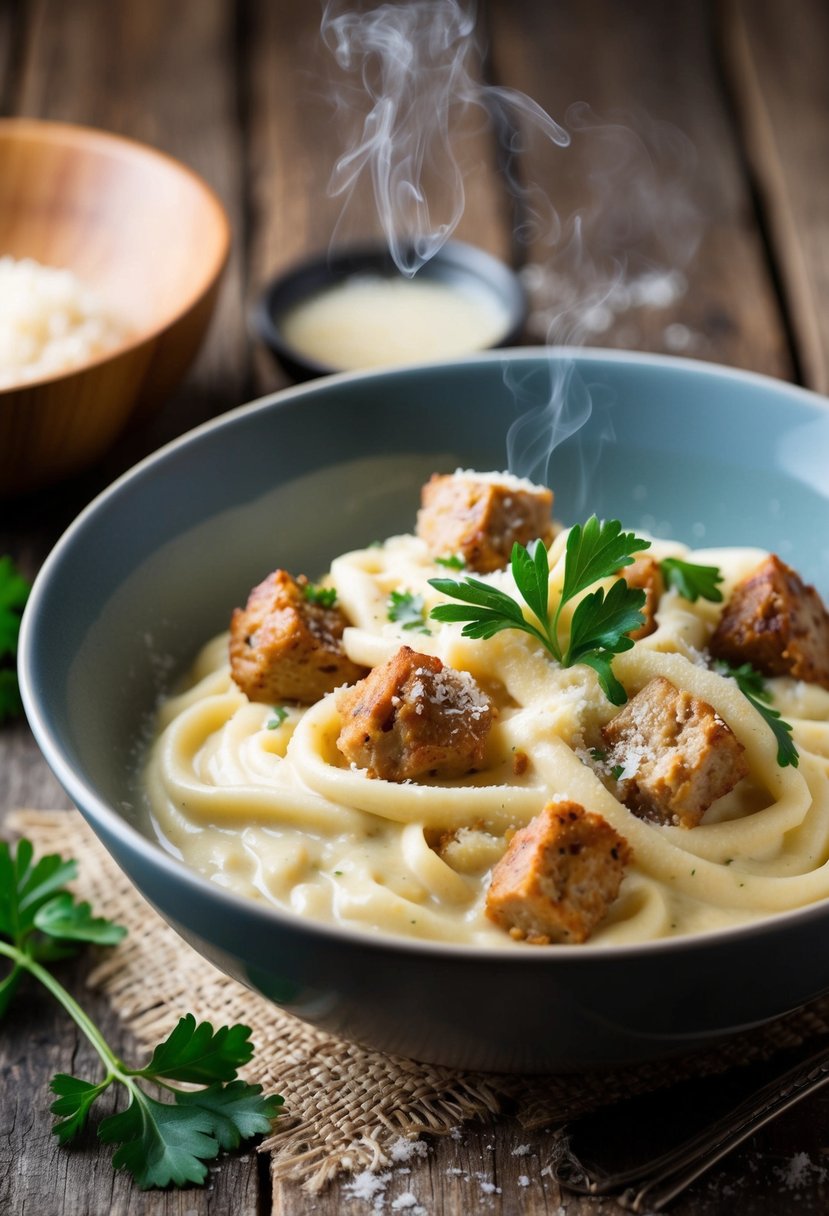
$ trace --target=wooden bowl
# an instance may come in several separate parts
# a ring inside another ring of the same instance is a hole
[[[171,158],[133,141],[84,127],[26,119],[0,120],[0,256],[31,258],[44,265],[69,269],[98,295],[104,307],[123,324],[127,337],[109,352],[72,369],[0,390],[0,496],[32,489],[88,466],[101,456],[131,420],[157,410],[190,365],[210,320],[230,242],[229,222],[218,198],[197,175]]]

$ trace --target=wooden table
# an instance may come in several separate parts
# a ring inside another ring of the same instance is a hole
[[[685,289],[675,279],[659,307],[614,307],[584,335],[596,345],[685,353],[829,390],[829,6],[822,0],[735,0],[731,3],[591,0],[494,0],[478,14],[489,48],[481,67],[491,81],[523,90],[576,133],[570,153],[533,142],[526,157],[510,166],[488,133],[471,122],[463,146],[467,206],[456,234],[503,256],[539,265],[551,255],[538,241],[516,242],[512,228],[526,198],[548,197],[563,218],[584,207],[591,254],[614,255],[635,237],[634,258],[619,272],[627,283],[655,252],[662,268],[681,267]],[[89,123],[140,138],[183,159],[213,184],[227,206],[236,239],[217,318],[196,366],[158,421],[122,442],[100,467],[69,485],[2,507],[0,544],[32,575],[61,530],[92,495],[145,452],[200,421],[285,383],[275,366],[248,336],[246,313],[264,279],[297,256],[327,247],[341,204],[325,196],[329,173],[344,145],[323,84],[331,59],[319,40],[319,7],[304,0],[71,0],[7,0],[0,8],[0,112]],[[226,1214],[368,1212],[336,1185],[315,1200],[268,1177],[267,1164],[252,1154],[224,1161],[206,1190],[139,1195],[89,1135],[75,1152],[58,1149],[51,1134],[46,1085],[52,1071],[82,1069],[90,1054],[45,997],[34,997],[5,1020],[0,1041],[0,1212]],[[548,1136],[529,1135],[535,1155],[521,1159],[510,1153],[522,1134],[507,1120],[436,1145],[397,1190],[410,1189],[430,1213],[589,1213],[599,1205],[564,1195],[541,1173]],[[675,1205],[677,1214],[826,1212],[829,1193],[823,1174],[829,1123],[828,1099],[817,1096],[757,1137]],[[23,722],[0,730],[0,815],[17,806],[67,805]],[[376,231],[371,200],[360,191],[341,231],[354,237]],[[503,169],[512,167],[533,190],[517,199],[504,188]],[[787,1170],[802,1152],[810,1156],[801,1187],[786,1186]],[[116,1042],[124,1038],[102,1000],[86,996]],[[586,168],[599,166],[603,193],[585,200]],[[469,1179],[479,1171],[491,1176],[501,1191],[487,1195]],[[634,166],[619,177],[613,165],[621,148]],[[70,984],[82,988],[83,964],[68,972]],[[594,117],[567,110],[574,102],[587,102]]]

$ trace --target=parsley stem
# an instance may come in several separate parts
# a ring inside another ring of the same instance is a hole
[[[563,657],[561,647],[559,642],[558,627],[559,619],[564,602],[563,598],[560,596],[551,622],[548,620],[545,624],[550,643],[549,648],[559,663],[563,663]]]
[[[96,1026],[83,1009],[53,975],[21,949],[0,940],[0,953],[11,959],[17,969],[24,969],[38,979],[64,1008],[91,1044],[108,1070],[107,1085],[111,1079],[117,1078],[132,1088],[129,1078],[124,1072],[122,1063],[113,1053]]]
[[[23,968],[16,960],[9,974],[0,982],[0,1015],[4,1012],[13,995],[19,981],[23,973]]]

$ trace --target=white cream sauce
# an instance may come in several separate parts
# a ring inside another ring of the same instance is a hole
[[[507,315],[494,298],[482,292],[474,294],[454,285],[422,278],[390,278],[377,275],[357,275],[300,303],[286,315],[281,325],[285,340],[301,354],[331,367],[347,370],[404,363],[422,359],[449,357],[483,349],[498,341],[507,330]]]

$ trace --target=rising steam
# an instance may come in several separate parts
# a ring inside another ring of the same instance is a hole
[[[362,174],[370,174],[379,221],[394,261],[402,273],[411,276],[448,240],[465,211],[464,173],[456,154],[454,132],[474,108],[486,119],[493,111],[508,116],[513,134],[520,119],[530,123],[552,143],[566,147],[570,136],[541,107],[519,91],[482,84],[476,73],[480,56],[475,37],[475,14],[454,0],[419,0],[415,3],[386,3],[368,12],[342,11],[342,3],[332,0],[324,8],[321,34],[341,73],[338,95],[342,115],[355,126],[346,151],[333,170],[330,186],[333,195],[347,197]],[[441,177],[441,215],[433,213],[424,183],[428,173]]]
[[[696,167],[696,152],[690,141],[673,125],[655,120],[641,111],[602,117],[581,102],[568,108],[565,118],[573,140],[560,173],[561,192],[568,199],[569,215],[560,221],[557,239],[539,250],[524,276],[534,304],[530,325],[534,337],[561,345],[582,345],[605,333],[620,316],[644,308],[666,308],[685,292],[686,282],[684,272],[698,249],[703,220],[688,188]],[[630,345],[637,345],[638,334],[630,328]]]
[[[687,188],[695,167],[694,147],[678,129],[642,114],[598,116],[583,102],[569,107],[563,128],[529,97],[515,90],[482,84],[475,9],[456,0],[414,0],[384,3],[367,11],[347,11],[344,0],[325,0],[321,34],[339,72],[335,93],[347,149],[334,166],[329,189],[346,204],[363,175],[371,179],[377,214],[393,260],[404,275],[411,276],[440,249],[454,231],[465,209],[464,170],[458,151],[473,112],[493,128],[502,148],[501,170],[516,210],[516,241],[531,249],[532,262],[523,271],[532,306],[531,333],[551,346],[575,346],[594,341],[625,315],[631,345],[642,345],[635,315],[671,305],[686,289],[684,272],[698,246],[703,223]],[[523,383],[521,364],[505,364],[505,377],[519,412],[507,435],[507,466],[516,473],[545,481],[553,449],[582,428],[597,408],[573,361],[550,359],[547,385]],[[548,199],[533,181],[530,156],[549,156],[552,145],[568,149],[556,164],[557,197]],[[591,423],[591,443],[596,461],[601,443],[613,437],[609,413]],[[584,494],[591,470],[582,462]],[[583,444],[577,458],[587,460]]]

